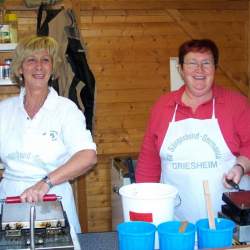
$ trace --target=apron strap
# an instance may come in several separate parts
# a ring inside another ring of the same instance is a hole
[[[212,119],[215,119],[215,98],[213,98],[213,102],[212,107],[213,107],[212,114]],[[174,112],[172,119],[172,122],[175,122],[176,112],[177,112],[178,104],[176,104]]]
[[[213,108],[212,115],[212,119],[215,119],[215,98],[213,98]]]
[[[174,112],[173,117],[171,122],[175,122],[176,113],[178,106],[178,104],[176,104]]]

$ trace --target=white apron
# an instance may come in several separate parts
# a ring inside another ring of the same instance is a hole
[[[176,111],[179,105],[176,105],[174,114],[162,144],[160,154],[162,170],[161,175],[161,182],[171,184],[178,188],[179,193],[181,200],[181,205],[175,209],[175,217],[181,220],[187,220],[194,223],[199,219],[207,217],[203,188],[203,181],[208,179],[214,213],[215,217],[221,209],[222,201],[222,193],[226,191],[222,183],[223,175],[235,164],[236,158],[231,152],[226,143],[221,132],[217,119],[215,117],[215,102],[213,99],[213,107],[212,118],[203,120],[190,118],[179,121],[175,121]],[[240,184],[241,188],[249,189],[250,180],[249,177],[243,177]]]
[[[21,100],[20,108],[23,110],[16,114],[18,125],[12,124],[5,132],[2,139],[5,143],[1,153],[2,160],[5,167],[4,177],[0,184],[0,199],[3,199],[8,196],[19,196],[24,190],[33,185],[59,166],[63,164],[68,158],[65,147],[63,144],[62,139],[58,136],[60,129],[50,120],[43,114],[46,113],[46,108],[42,108],[33,120],[27,119],[27,115],[23,107],[23,101]],[[49,193],[55,194],[62,197],[62,204],[71,225],[73,226],[76,233],[80,233],[81,231],[76,209],[74,198],[71,186],[68,181],[50,189]]]

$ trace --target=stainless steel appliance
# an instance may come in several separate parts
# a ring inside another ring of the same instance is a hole
[[[74,249],[72,238],[70,232],[70,227],[65,213],[60,200],[54,194],[44,196],[44,202],[28,203],[21,203],[19,197],[8,197],[2,202],[1,209],[1,218],[0,241],[0,249],[17,249],[21,250],[32,249],[40,249],[38,250],[47,249]]]

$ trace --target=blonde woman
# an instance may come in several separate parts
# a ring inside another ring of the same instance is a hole
[[[73,179],[87,172],[96,162],[96,146],[92,138],[90,131],[86,130],[85,118],[83,114],[72,101],[64,97],[58,96],[57,92],[50,86],[50,79],[58,77],[57,72],[60,61],[58,54],[58,44],[52,37],[47,37],[31,36],[21,41],[17,46],[13,56],[12,69],[12,80],[16,82],[20,85],[20,96],[12,97],[0,102],[0,157],[4,165],[4,170],[3,179],[0,184],[0,197],[4,199],[5,197],[20,195],[23,202],[31,202],[40,201],[45,194],[52,193],[62,197],[62,203],[68,217],[70,223],[78,234],[81,231],[76,211],[74,199],[71,187],[68,181]]]

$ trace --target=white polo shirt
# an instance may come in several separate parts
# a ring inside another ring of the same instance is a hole
[[[31,120],[24,109],[23,102],[26,90],[22,88],[19,96],[9,98],[0,102],[0,157],[5,167],[4,176],[7,179],[19,181],[21,176],[22,181],[32,182],[40,180],[44,176],[66,162],[72,155],[81,150],[88,149],[96,150],[96,146],[92,138],[90,131],[86,129],[86,124],[84,115],[78,108],[75,103],[67,98],[58,95],[56,91],[50,87],[48,96],[44,104],[36,115]]]

